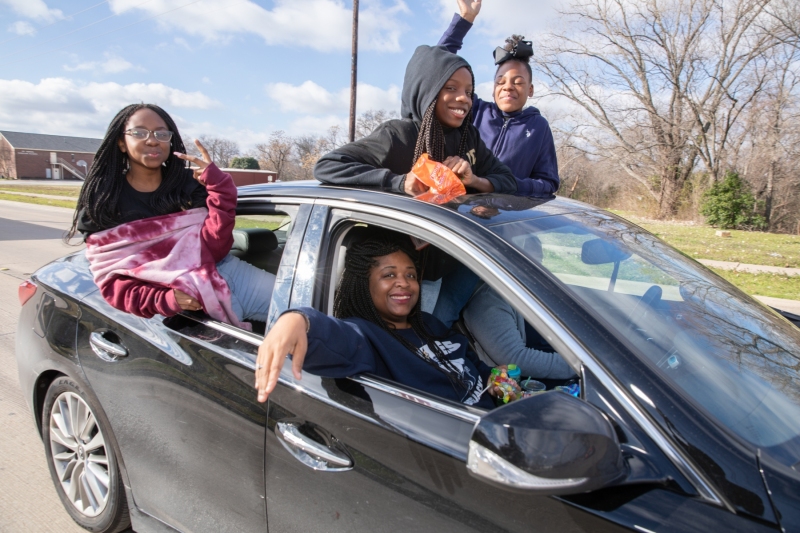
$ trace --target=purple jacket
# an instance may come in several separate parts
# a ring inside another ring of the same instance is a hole
[[[549,197],[557,191],[560,183],[555,146],[552,133],[547,121],[535,107],[528,107],[514,114],[507,114],[501,111],[493,101],[488,102],[473,95],[473,122],[485,144],[499,160],[510,168],[517,181],[517,196]],[[465,36],[473,24],[456,14],[438,44],[447,48],[450,52],[455,53],[460,50]]]

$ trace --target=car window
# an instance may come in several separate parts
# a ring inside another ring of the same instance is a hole
[[[587,307],[658,373],[709,412],[722,424],[750,443],[772,449],[777,453],[797,454],[798,450],[780,452],[787,447],[796,447],[800,436],[800,329],[743,294],[739,290],[638,227],[609,215],[587,212],[499,224],[490,228],[563,283],[573,295]]]
[[[476,367],[483,364],[489,367],[512,364],[519,366],[522,377],[541,381],[547,389],[578,382],[576,373],[535,328],[526,323],[521,314],[471,270],[441,250],[417,238],[413,242],[410,235],[408,239],[420,248],[420,299],[422,312],[434,314],[449,327],[451,319],[453,329],[467,340],[469,347],[468,356]],[[325,313],[333,316],[333,302],[344,267],[344,258],[348,247],[358,240],[353,238],[357,231],[352,230],[365,224],[344,223],[333,234],[329,260],[330,278],[329,295],[324,304]],[[534,382],[529,382],[531,389],[535,388]]]

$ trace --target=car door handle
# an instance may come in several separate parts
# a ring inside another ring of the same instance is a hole
[[[350,470],[353,465],[351,458],[341,451],[336,449],[334,445],[324,445],[302,434],[298,421],[281,421],[276,424],[276,435],[285,448],[296,458],[306,465],[316,470],[331,471],[339,471]]]
[[[127,349],[119,344],[113,342],[104,337],[105,332],[95,331],[90,334],[90,345],[97,356],[106,361],[113,362],[120,358],[125,357],[128,355]]]

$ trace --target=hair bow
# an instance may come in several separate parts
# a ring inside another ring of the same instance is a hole
[[[532,41],[518,41],[510,52],[503,47],[497,47],[494,52],[495,65],[498,65],[510,59],[525,59],[531,57],[533,53]]]

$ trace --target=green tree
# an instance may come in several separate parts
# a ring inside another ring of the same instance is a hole
[[[250,157],[235,157],[231,159],[230,168],[249,169],[257,170],[260,168],[257,159]]]
[[[755,212],[755,199],[746,183],[737,172],[728,171],[723,180],[716,183],[705,193],[700,212],[706,217],[706,221],[713,226],[717,226],[724,229],[757,229],[765,227],[765,221],[763,217]]]

